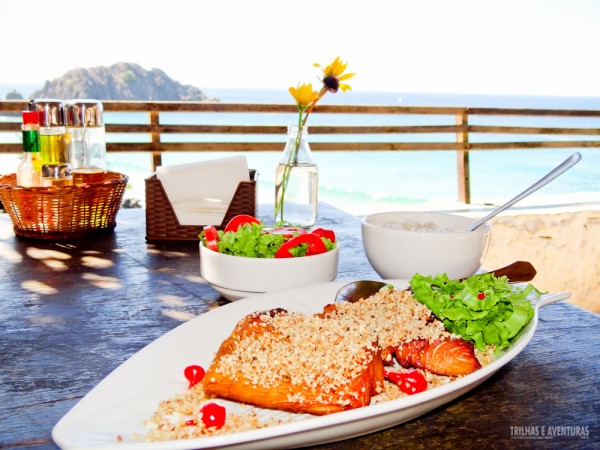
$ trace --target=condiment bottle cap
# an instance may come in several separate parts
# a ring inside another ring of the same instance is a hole
[[[22,118],[23,124],[38,124],[39,118],[37,111],[22,111]]]
[[[65,116],[66,126],[75,127],[98,127],[103,126],[103,109],[101,101],[90,99],[76,99],[74,100],[70,100],[65,103]]]
[[[64,126],[64,119],[63,102],[59,100],[47,99],[33,99],[29,101],[28,109],[31,111],[37,111],[39,115],[39,125],[43,127]]]
[[[67,163],[62,163],[60,164],[46,164],[42,166],[42,177],[47,178],[65,178],[71,176],[71,165]]]

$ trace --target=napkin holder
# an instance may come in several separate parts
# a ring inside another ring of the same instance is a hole
[[[160,180],[155,174],[145,179],[146,211],[146,242],[182,241],[199,241],[199,235],[205,225],[180,225],[173,207]],[[250,180],[240,181],[221,224],[215,226],[219,229],[223,229],[232,218],[239,214],[245,214],[256,216],[257,208],[256,185],[255,176],[256,172],[253,168],[249,172]]]

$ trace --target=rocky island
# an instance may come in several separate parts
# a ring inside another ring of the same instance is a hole
[[[218,99],[210,98],[199,88],[189,85],[184,85],[171,79],[164,71],[156,68],[147,70],[137,64],[120,62],[108,67],[102,66],[91,68],[79,68],[68,71],[65,75],[50,81],[46,81],[43,87],[31,94],[30,98],[57,98],[62,99],[91,98],[101,100],[134,100],[171,101],[218,101]]]

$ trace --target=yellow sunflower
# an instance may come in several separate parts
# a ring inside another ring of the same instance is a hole
[[[318,98],[319,93],[313,90],[312,83],[306,84],[299,84],[296,88],[292,87],[289,88],[289,92],[294,98],[297,104],[299,109],[303,110],[305,109]]]
[[[341,82],[347,80],[353,77],[356,73],[345,73],[348,63],[344,63],[338,56],[329,64],[324,67],[317,63],[313,65],[322,69],[323,73],[323,77],[322,81],[323,85],[319,91],[313,91],[312,83],[299,84],[296,88],[290,86],[289,91],[294,98],[297,104],[300,113],[298,125],[303,126],[306,124],[308,117],[320,99],[328,92],[336,93],[340,89],[344,92],[351,90],[350,85]]]
[[[344,92],[351,90],[351,86],[345,83],[340,83],[353,77],[356,73],[348,73],[344,74],[348,64],[343,62],[338,55],[333,62],[324,67],[317,63],[314,64],[315,67],[320,67],[323,72],[323,83],[325,88],[329,91],[335,93],[340,89]]]

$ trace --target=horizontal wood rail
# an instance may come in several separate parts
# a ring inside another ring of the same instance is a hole
[[[310,125],[310,135],[317,135],[311,145],[312,151],[424,151],[453,150],[457,152],[458,200],[470,204],[469,151],[484,150],[582,148],[600,148],[600,110],[570,110],[491,108],[397,106],[365,105],[318,105],[312,115],[353,115],[348,124],[338,125]],[[245,104],[201,102],[103,101],[104,111],[112,113],[147,113],[146,123],[106,123],[107,152],[146,152],[152,156],[152,169],[161,164],[162,152],[227,152],[282,151],[282,139],[260,142],[245,140],[238,141],[232,137],[286,135],[289,119],[281,120],[281,116],[298,113],[293,104]],[[200,124],[165,123],[160,113],[211,113],[270,114],[279,115],[281,124]],[[440,125],[408,124],[361,125],[360,115],[375,115],[398,116],[447,116],[447,124]],[[0,101],[0,134],[19,132],[20,128],[18,113],[27,107],[27,101]],[[524,126],[500,123],[510,117],[547,122],[553,118],[570,119],[595,119],[578,126],[557,127],[554,123]],[[413,142],[401,139],[397,135],[453,136],[451,139]],[[0,154],[22,152],[21,143],[8,142],[0,137]],[[510,137],[510,142],[472,140],[472,136],[501,135]],[[347,139],[323,142],[319,140],[319,136],[343,136]],[[474,119],[494,120],[495,124],[472,124]],[[223,141],[206,138],[215,135],[228,135],[231,139]],[[389,136],[388,140],[372,139],[373,136]],[[371,137],[371,141],[363,142],[357,136]],[[541,139],[523,139],[524,136],[535,136]],[[176,143],[169,140],[174,136],[178,137]],[[206,136],[199,141],[197,135]],[[127,139],[117,139],[126,134]]]

